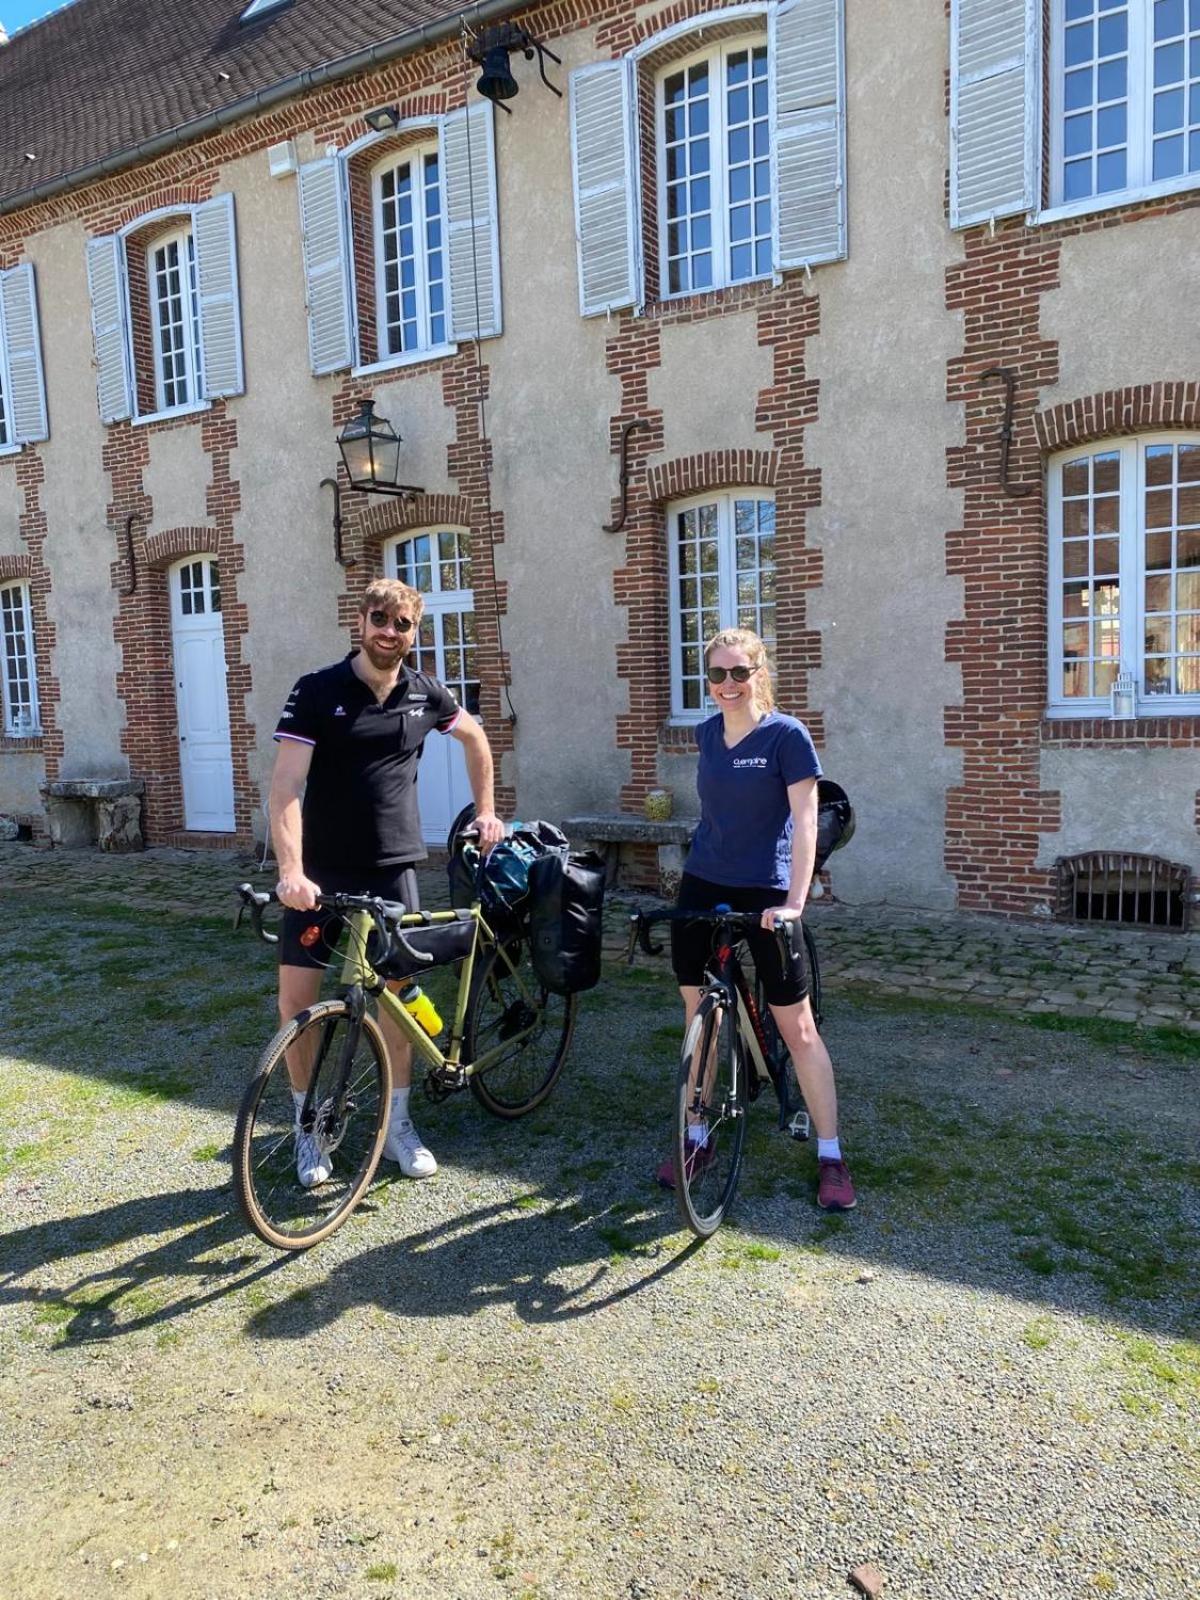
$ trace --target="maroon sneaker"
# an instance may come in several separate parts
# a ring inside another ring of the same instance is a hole
[[[694,1144],[690,1147],[687,1159],[687,1176],[689,1182],[715,1160],[716,1154],[713,1142],[709,1142],[703,1145]],[[674,1157],[668,1157],[661,1164],[657,1172],[657,1182],[662,1187],[674,1190],[675,1184]]]
[[[818,1162],[818,1182],[817,1203],[825,1211],[848,1211],[856,1206],[856,1196],[846,1163],[842,1160],[823,1159]]]

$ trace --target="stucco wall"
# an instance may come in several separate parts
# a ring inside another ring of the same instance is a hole
[[[37,273],[51,437],[40,449],[46,468],[40,499],[47,518],[46,556],[52,581],[49,609],[57,635],[51,663],[62,693],[56,713],[63,738],[62,777],[127,777],[129,763],[120,748],[121,708],[112,688],[120,659],[111,628],[117,602],[110,569],[117,549],[106,522],[111,489],[100,459],[105,437],[97,409],[85,259],[85,231],[78,223],[67,223],[35,236],[28,251]]]
[[[190,427],[153,433],[149,439],[149,460],[144,472],[144,484],[153,504],[153,515],[144,533],[153,534],[187,526],[203,526],[208,520],[206,494],[211,481],[211,458],[198,448],[194,424]]]
[[[505,333],[482,348],[493,375],[487,419],[494,446],[493,499],[505,517],[505,541],[496,549],[497,577],[509,587],[503,638],[512,658],[512,698],[518,714],[513,761],[505,766],[516,786],[519,811],[557,817],[598,805],[612,806],[627,774],[627,757],[614,747],[614,718],[627,708],[627,691],[614,672],[614,635],[624,637],[624,617],[613,605],[612,574],[624,557],[624,539],[604,533],[618,476],[609,444],[609,419],[618,405],[619,388],[605,370],[605,320],[579,317],[568,123],[565,103],[531,86],[512,117],[496,116]],[[593,57],[590,31],[565,41],[556,80],[565,83],[570,68]]]
[[[1194,826],[1195,799],[1200,778],[1195,750],[1125,750],[1108,748],[1100,750],[1043,751],[1041,762],[1042,787],[1062,793],[1062,832],[1042,835],[1038,864],[1050,866],[1058,856],[1101,850],[1149,853],[1184,863],[1200,875],[1200,838]]]
[[[19,533],[19,518],[23,504],[23,496],[17,484],[15,456],[0,457],[0,555],[16,555],[24,552]]]
[[[945,576],[945,535],[961,518],[960,498],[945,488],[945,450],[959,439],[960,415],[945,399],[945,362],[962,345],[959,321],[944,310],[944,271],[960,248],[942,219],[946,124],[940,114],[947,28],[940,6],[847,10],[849,257],[844,263],[819,269],[813,281],[820,298],[820,334],[809,345],[809,373],[819,381],[819,418],[806,432],[806,465],[820,469],[822,504],[808,515],[808,541],[824,551],[824,583],[810,596],[809,621],[821,634],[822,666],[811,677],[811,699],[826,717],[825,770],[850,793],[859,821],[854,843],[830,863],[835,893],[851,901],[882,899],[934,907],[952,905],[955,889],[942,863],[945,790],[959,780],[960,761],[943,746],[943,707],[960,699],[959,672],[945,663],[945,626],[962,608],[961,585]]]

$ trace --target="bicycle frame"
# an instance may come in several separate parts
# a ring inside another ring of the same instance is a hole
[[[340,981],[348,991],[358,987],[372,996],[435,1074],[450,1075],[460,1083],[491,1066],[540,1024],[540,1011],[517,966],[510,960],[504,944],[495,938],[477,903],[469,909],[475,924],[475,934],[461,970],[447,1049],[445,1053],[405,1008],[401,998],[375,970],[367,957],[367,938],[374,925],[368,912],[352,912],[347,919],[348,934]],[[461,1055],[474,969],[482,940],[494,948],[516,983],[521,995],[537,1014],[529,1027],[510,1036],[472,1062],[463,1064]],[[400,921],[400,927],[414,928],[462,920],[459,912],[408,913]]]
[[[736,958],[734,942],[718,945],[715,964],[709,970],[713,981],[705,986],[706,990],[719,986],[732,994],[739,1031],[748,1050],[750,1061],[758,1078],[762,1081],[775,1081],[767,1062],[768,1048],[761,1018],[740,961]]]

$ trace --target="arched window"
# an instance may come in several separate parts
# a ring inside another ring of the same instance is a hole
[[[773,664],[776,634],[775,613],[775,507],[773,497],[759,488],[706,494],[670,506],[667,515],[670,610],[672,716],[682,721],[699,721],[708,708],[702,648],[709,636],[726,627],[745,626],[760,634]]]
[[[1100,441],[1054,457],[1049,468],[1049,709],[1053,715],[1106,715],[1118,674],[1133,679],[1136,708],[1143,715],[1200,712],[1200,435],[1167,434]]]
[[[452,689],[462,706],[473,715],[478,715],[479,699],[474,608],[468,534],[462,529],[438,529],[408,535],[389,546],[386,559],[389,576],[398,578],[423,594],[424,609],[414,653],[414,665],[431,674]]]

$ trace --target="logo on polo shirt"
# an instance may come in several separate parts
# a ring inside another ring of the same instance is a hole
[[[734,759],[732,765],[734,769],[744,769],[765,770],[768,763],[766,757],[744,757]]]
[[[342,705],[338,704],[335,708],[332,714],[335,716],[345,716],[346,714]]]

